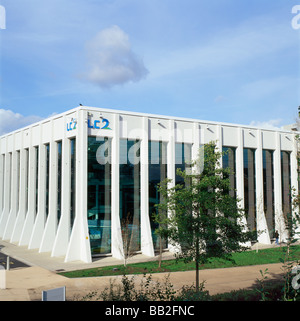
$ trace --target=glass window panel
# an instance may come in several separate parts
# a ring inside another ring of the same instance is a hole
[[[228,168],[230,169],[230,173],[228,177],[230,182],[230,188],[229,193],[232,197],[236,197],[236,148],[234,147],[225,147],[225,145],[222,149],[223,153],[222,161],[224,169]]]
[[[244,203],[248,226],[251,231],[256,230],[256,197],[255,178],[256,180],[255,173],[255,149],[249,149],[245,148],[244,151]]]
[[[36,146],[35,149],[36,157],[36,161],[35,176],[36,180],[35,178],[35,215],[37,214],[38,210],[38,184],[39,180],[38,176],[39,166],[39,146]]]
[[[182,143],[176,143],[175,146],[175,184],[184,184],[184,178],[179,175],[177,175],[177,170],[180,169],[183,171],[190,167],[192,155],[192,144]]]
[[[2,181],[0,183],[2,185],[1,188],[1,194],[2,204],[2,208],[0,208],[1,213],[2,212],[4,205],[4,197],[5,181],[5,163],[6,157],[4,153],[2,156],[1,154],[2,160]]]
[[[120,139],[120,216],[123,242],[126,247],[130,247],[131,251],[139,251],[141,246],[140,241],[140,140],[132,140]]]
[[[100,139],[96,137],[90,136],[88,138],[88,219],[88,224],[90,237],[91,251],[93,256],[97,255],[106,254],[111,252],[111,138],[106,138]]]
[[[16,199],[16,212],[17,214],[19,210],[19,206],[20,190],[20,151],[17,151],[17,177],[16,181],[17,187],[16,192],[17,190]]]
[[[74,222],[75,218],[76,202],[76,138],[72,138],[70,141],[70,152],[71,156],[70,179],[70,230],[71,232]]]
[[[285,219],[289,217],[291,213],[291,178],[290,157],[290,153],[282,150],[281,155],[281,163],[282,183],[282,208]]]
[[[29,171],[29,149],[25,149],[25,163],[26,161],[25,168],[25,172],[26,170],[25,177],[25,216],[28,210],[28,189]]]
[[[274,234],[275,223],[274,206],[274,181],[273,158],[273,150],[263,150],[263,190],[264,198],[263,196],[264,204],[264,211],[266,218],[266,220],[270,237],[273,238]]]
[[[154,220],[153,215],[157,213],[155,205],[161,203],[161,196],[157,189],[159,183],[167,178],[167,143],[159,141],[149,141],[148,143],[149,149],[148,154],[149,162],[149,169],[148,167],[149,175],[149,213],[153,244],[155,249],[159,249],[160,245],[160,241],[158,236],[156,235],[155,231],[158,227],[158,224]],[[167,247],[167,241],[163,239],[162,247],[165,248]]]
[[[62,179],[62,142],[60,141],[58,142],[57,143],[57,225],[58,225],[60,220],[61,214],[61,197]]]

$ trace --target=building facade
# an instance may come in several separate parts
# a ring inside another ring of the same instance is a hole
[[[152,215],[159,200],[159,195],[156,188],[158,183],[165,178],[171,179],[173,184],[179,183],[181,178],[176,175],[176,168],[184,169],[186,163],[197,158],[202,145],[214,140],[220,150],[228,151],[222,160],[222,166],[232,168],[234,172],[230,177],[232,193],[241,200],[241,206],[245,208],[245,219],[250,230],[262,231],[258,236],[259,243],[271,244],[275,230],[279,230],[281,241],[287,237],[283,215],[290,212],[292,207],[291,186],[298,192],[297,151],[296,132],[254,128],[246,126],[170,117],[81,106],[64,113],[0,137],[0,239],[43,252],[50,252],[53,257],[63,257],[66,262],[77,260],[91,262],[94,255],[110,255],[121,260],[123,256],[122,239],[122,225],[130,228],[130,237],[134,240],[135,250],[148,256],[154,256],[159,243],[155,234],[155,224]]]

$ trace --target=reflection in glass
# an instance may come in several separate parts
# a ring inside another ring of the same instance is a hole
[[[9,198],[8,196],[9,207],[9,211],[11,210],[12,204],[12,196],[11,198],[12,192],[11,190],[12,186],[12,166],[13,168],[12,159],[12,154],[11,152],[7,155],[9,155],[9,162],[10,166],[9,167],[9,180],[7,188],[8,188],[8,192]]]
[[[286,219],[290,218],[291,214],[291,178],[290,157],[290,153],[286,151],[281,151],[281,158],[282,188],[282,206],[283,214]]]
[[[35,215],[37,215],[38,209],[38,184],[39,180],[38,176],[39,168],[39,146],[36,146],[35,149],[36,160],[35,177]]]
[[[17,156],[17,168],[16,183],[17,187],[16,192],[16,213],[18,213],[19,207],[20,191],[20,151],[17,151],[16,158]]]
[[[25,149],[25,206],[24,204],[25,212],[25,216],[28,210],[28,191],[29,173],[29,148]]]
[[[137,251],[141,249],[140,238],[140,140],[132,140],[120,139],[120,217],[123,241],[123,246],[132,251]]]
[[[70,138],[70,154],[71,158],[70,179],[70,230],[71,232],[74,223],[75,217],[76,203],[76,138],[72,138],[71,140]]]
[[[61,197],[62,179],[62,142],[60,141],[58,142],[57,143],[57,225],[58,225],[60,220],[61,214]]]
[[[149,215],[154,249],[159,249],[160,245],[159,242],[159,238],[154,231],[158,228],[158,224],[154,220],[153,214],[157,214],[157,209],[155,205],[161,203],[161,196],[157,189],[159,183],[167,178],[167,143],[159,141],[149,141],[148,145],[149,147],[149,155],[148,159],[149,167]],[[167,247],[167,241],[165,240],[162,245],[163,249]]]
[[[274,204],[274,181],[273,158],[273,150],[263,150],[263,181],[264,207],[264,211],[269,232],[270,238],[273,238],[275,225]]]
[[[45,207],[46,221],[49,213],[49,185],[50,173],[49,174],[50,167],[50,163],[49,165],[50,159],[50,148],[49,144],[47,144],[45,145],[46,151],[46,196]]]
[[[0,208],[1,214],[4,206],[4,196],[5,180],[5,159],[6,157],[4,153],[2,156],[1,154],[2,162],[2,178],[3,178],[1,182],[0,181],[1,187],[1,194],[2,204],[2,208]]]
[[[101,141],[98,137],[89,136],[88,139],[88,212],[87,214],[91,248],[92,255],[106,254],[111,252],[111,138],[103,138]]]
[[[244,148],[244,204],[245,212],[247,219],[248,226],[250,231],[256,230],[256,195],[255,178],[256,180],[255,173],[255,149]]]
[[[184,184],[184,178],[181,176],[177,174],[177,169],[181,169],[181,171],[184,171],[188,169],[186,168],[190,168],[191,163],[192,151],[192,144],[182,143],[176,143],[175,146],[175,175],[176,173],[175,180],[175,184]]]
[[[224,169],[229,168],[230,172],[227,178],[229,178],[230,186],[229,195],[233,197],[236,197],[236,148],[234,147],[225,147],[225,145],[222,149],[223,153],[222,161]]]

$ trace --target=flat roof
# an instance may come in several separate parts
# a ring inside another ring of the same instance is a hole
[[[198,119],[169,116],[157,114],[153,114],[137,112],[133,112],[124,110],[111,109],[98,107],[86,106],[79,106],[69,110],[49,117],[41,120],[41,121],[33,123],[27,126],[17,129],[13,131],[0,136],[0,138],[11,135],[11,134],[25,130],[29,128],[46,122],[50,120],[53,120],[77,111],[80,110],[92,111],[113,113],[134,116],[153,118],[157,118],[169,120],[190,122],[194,123],[195,122],[213,125],[217,125],[233,127],[243,128],[256,130],[259,129],[267,131],[287,133],[292,133],[296,134],[300,133],[299,131],[294,131],[282,129],[278,128],[279,129],[273,129],[255,126],[231,123],[211,121],[202,120]]]

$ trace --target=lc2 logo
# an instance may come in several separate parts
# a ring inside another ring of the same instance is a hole
[[[77,122],[76,119],[72,119],[71,122],[67,123],[67,131],[71,131],[76,129]]]
[[[293,16],[292,23],[292,28],[296,30],[300,29],[300,5],[295,5],[292,9],[292,13],[297,15],[294,18]]]
[[[98,120],[96,120],[93,122],[92,123],[90,119],[88,119],[88,128],[102,129],[111,130],[111,128],[109,126],[110,123],[108,119],[102,118],[102,121]],[[99,124],[101,123],[102,125]]]

